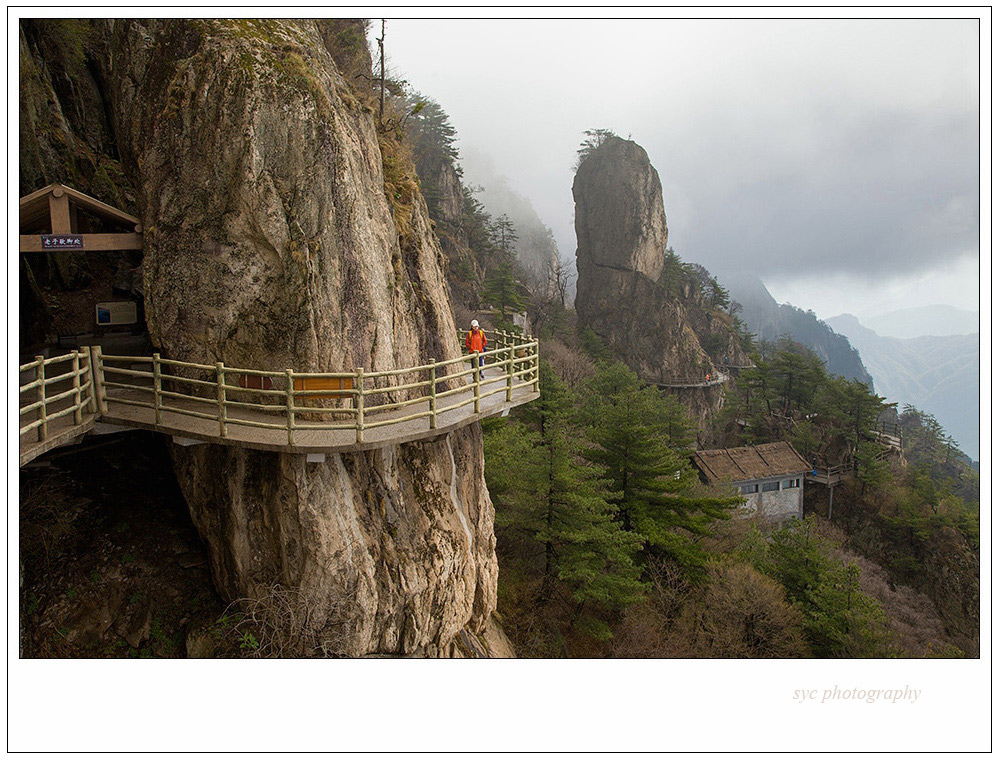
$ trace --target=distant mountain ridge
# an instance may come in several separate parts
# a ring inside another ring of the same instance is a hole
[[[750,273],[720,272],[717,277],[729,291],[731,298],[743,305],[739,317],[758,338],[773,341],[785,335],[811,349],[826,362],[827,370],[831,373],[860,381],[873,388],[873,380],[858,352],[845,336],[837,333],[813,313],[788,304],[778,304],[759,277]]]
[[[875,390],[890,401],[910,404],[933,416],[958,443],[962,450],[976,461],[979,456],[980,389],[979,384],[979,334],[913,337],[907,339],[883,336],[865,326],[853,314],[844,314],[825,321],[847,336],[859,352],[874,378]]]
[[[861,317],[863,325],[884,337],[911,338],[926,336],[942,336],[974,334],[979,332],[979,313],[972,311],[959,309],[948,305],[937,304],[903,309],[872,317]]]

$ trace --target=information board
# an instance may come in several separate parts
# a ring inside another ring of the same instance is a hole
[[[137,320],[137,309],[135,301],[123,301],[101,302],[96,304],[95,320],[98,326],[106,326],[129,325],[135,324]]]

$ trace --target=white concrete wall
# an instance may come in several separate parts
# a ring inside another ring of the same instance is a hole
[[[741,495],[747,500],[739,509],[739,516],[751,516],[759,513],[768,520],[779,521],[803,517],[803,500],[804,472],[799,474],[787,475],[777,478],[772,477],[758,480],[734,482],[733,485],[739,488],[745,485],[759,485],[759,492]],[[777,482],[782,486],[779,490],[763,492],[763,484]],[[791,479],[798,481],[798,487],[784,489],[783,484]]]

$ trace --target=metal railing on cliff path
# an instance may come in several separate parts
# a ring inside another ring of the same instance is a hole
[[[538,340],[502,332],[489,333],[495,348],[481,353],[485,366],[472,368],[469,355],[412,367],[380,371],[324,372],[272,371],[178,361],[159,356],[106,356],[98,346],[47,359],[40,357],[20,367],[20,465],[52,448],[75,440],[99,421],[163,432],[183,438],[268,450],[305,453],[363,450],[430,438],[530,401],[539,396]],[[71,368],[54,376],[47,367],[67,361]]]

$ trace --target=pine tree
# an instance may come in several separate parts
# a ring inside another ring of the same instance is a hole
[[[512,529],[537,544],[543,553],[543,576],[539,591],[539,603],[547,602],[559,581],[567,585],[576,604],[572,620],[600,639],[610,635],[605,623],[587,611],[612,610],[641,599],[642,586],[633,557],[641,546],[638,536],[628,533],[614,517],[615,511],[607,499],[607,492],[598,470],[582,456],[582,437],[571,422],[572,401],[570,392],[546,362],[541,363],[541,398],[524,410],[524,422],[510,422],[486,438],[487,472],[490,491],[497,503],[497,525],[502,529]]]
[[[405,104],[408,115],[405,122],[412,144],[418,155],[432,157],[435,161],[456,164],[458,157],[458,152],[455,143],[458,134],[450,121],[450,118],[439,103],[414,91],[407,94]]]
[[[775,531],[765,541],[758,532],[743,544],[740,551],[756,569],[777,579],[785,588],[789,597],[803,612],[806,636],[816,656],[883,657],[899,654],[891,633],[886,624],[884,611],[876,601],[862,592],[859,582],[860,570],[854,563],[846,564],[834,555],[834,547],[830,541],[817,534],[813,517],[802,521],[794,520]]]
[[[492,229],[493,239],[497,250],[504,256],[513,259],[515,252],[515,248],[514,244],[519,238],[514,225],[508,216],[505,214],[497,218],[494,223]]]
[[[855,379],[849,380],[838,376],[829,378],[829,385],[832,392],[832,411],[836,417],[837,425],[846,439],[852,451],[857,451],[863,441],[867,439],[877,420],[878,415],[884,407],[884,398],[871,393],[865,384]]]
[[[510,314],[523,311],[526,307],[526,298],[523,292],[523,287],[518,281],[514,245],[518,238],[513,224],[507,216],[503,215],[494,221],[490,231],[494,250],[482,293],[483,300],[499,310],[502,322],[507,322]]]
[[[600,128],[584,130],[584,139],[577,150],[577,157],[575,169],[578,169],[581,163],[594,151],[610,138],[618,136],[612,130]]]
[[[868,487],[875,487],[885,484],[891,480],[891,469],[888,463],[878,458],[883,449],[877,443],[869,441],[862,441],[857,447],[854,458],[857,476],[861,483],[861,494],[862,496]]]
[[[610,499],[625,530],[639,533],[644,538],[647,553],[667,555],[691,571],[703,566],[707,556],[695,538],[709,533],[712,522],[729,517],[729,508],[742,501],[736,497],[719,497],[703,491],[688,458],[689,451],[670,444],[671,434],[677,443],[684,442],[684,433],[676,427],[676,409],[667,404],[655,388],[639,386],[638,378],[623,365],[619,363],[605,366],[591,384],[591,403],[585,413],[590,424],[589,437],[598,446],[587,454],[602,470],[615,495]]]

